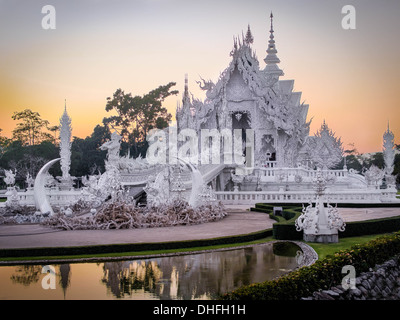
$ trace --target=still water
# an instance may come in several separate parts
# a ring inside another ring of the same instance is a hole
[[[294,243],[290,249],[282,252],[271,243],[227,251],[217,251],[198,254],[154,258],[148,259],[91,263],[77,263],[54,265],[55,273],[55,289],[44,289],[42,284],[48,274],[42,272],[42,265],[30,265],[4,266],[0,267],[0,299],[67,299],[71,300],[98,299],[186,299],[212,299],[218,295],[232,290],[242,285],[269,280],[279,276],[297,267],[295,253],[301,251]]]

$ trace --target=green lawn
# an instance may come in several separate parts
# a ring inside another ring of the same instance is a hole
[[[337,243],[324,244],[318,243],[306,243],[309,245],[316,251],[320,259],[322,259],[329,255],[333,255],[334,253],[344,249],[348,249],[355,245],[365,243],[378,237],[384,234],[378,234],[376,235],[369,235],[357,237],[339,238],[339,242]]]

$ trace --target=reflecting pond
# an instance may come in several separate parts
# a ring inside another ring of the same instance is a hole
[[[0,267],[0,299],[68,299],[72,300],[97,299],[139,299],[143,300],[154,299],[212,299],[219,294],[233,290],[242,285],[269,280],[295,269],[297,265],[296,253],[300,255],[301,249],[292,243],[286,243],[283,253],[280,244],[267,243],[260,245],[231,250],[217,251],[196,254],[160,257],[145,259],[135,259],[127,261],[112,261],[92,263],[76,263],[53,265],[54,276],[42,269],[44,265],[30,265],[4,266]],[[55,288],[43,289],[50,285],[52,280]]]

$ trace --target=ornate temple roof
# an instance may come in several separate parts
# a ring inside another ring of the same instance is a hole
[[[207,95],[203,103],[201,100],[183,101],[183,106],[177,109],[177,118],[186,123],[181,119],[194,116],[197,120],[198,126],[210,120],[214,111],[219,112],[226,109],[223,105],[230,101],[239,103],[243,101],[256,101],[256,105],[264,112],[277,130],[282,130],[289,135],[294,135],[302,139],[309,133],[310,122],[307,122],[308,105],[301,103],[301,92],[293,92],[294,80],[279,80],[284,73],[278,66],[280,60],[277,55],[277,51],[274,37],[273,16],[271,12],[268,47],[266,51],[267,55],[264,61],[266,65],[264,69],[260,69],[259,62],[251,46],[254,39],[249,25],[245,36],[242,32],[242,37],[234,37],[233,48],[230,53],[232,59],[228,66],[220,75],[216,83],[204,80],[197,82]],[[188,109],[195,107],[195,115],[189,115]]]

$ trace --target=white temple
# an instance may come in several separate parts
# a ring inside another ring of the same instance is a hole
[[[177,109],[177,115],[178,131],[187,128],[198,130],[205,129],[216,129],[220,131],[224,129],[253,129],[255,148],[254,161],[256,166],[283,167],[295,167],[300,164],[308,166],[311,158],[310,149],[314,142],[308,138],[310,122],[307,122],[308,105],[301,103],[301,92],[293,92],[294,80],[279,80],[283,73],[278,66],[280,61],[276,54],[271,13],[271,23],[270,38],[265,61],[266,65],[264,69],[260,69],[259,63],[251,47],[253,40],[249,26],[246,37],[241,40],[236,38],[231,53],[232,60],[228,67],[222,72],[220,77],[215,84],[211,81],[204,81],[200,87],[207,92],[205,102],[189,98],[187,86],[185,89],[182,106]],[[328,152],[333,152],[331,147]]]
[[[168,140],[169,146],[161,155],[167,153],[169,163],[153,163],[149,157],[133,159],[129,156],[119,157],[119,139],[117,134],[113,134],[113,139],[101,147],[108,150],[105,174],[84,179],[85,188],[66,192],[49,190],[50,202],[58,204],[71,203],[96,192],[109,190],[113,189],[115,184],[130,189],[130,195],[135,198],[147,191],[148,200],[155,201],[163,196],[169,198],[176,196],[185,197],[188,201],[193,195],[192,186],[199,188],[198,183],[193,183],[193,172],[200,174],[204,192],[199,195],[220,201],[225,204],[253,204],[259,202],[284,202],[307,203],[317,200],[312,183],[320,173],[327,181],[324,197],[331,203],[373,203],[397,201],[393,175],[394,148],[393,133],[388,129],[384,136],[385,170],[372,167],[364,173],[337,167],[343,158],[342,143],[325,121],[314,135],[310,135],[310,123],[307,119],[309,106],[301,102],[302,93],[294,91],[294,80],[283,80],[274,37],[272,13],[264,67],[261,67],[252,47],[254,39],[249,26],[246,35],[234,39],[233,48],[230,53],[231,61],[214,84],[211,80],[198,82],[206,97],[203,101],[193,97],[189,94],[188,80],[186,76],[182,103],[176,110],[177,127],[160,131],[160,136],[168,139],[154,139],[159,143]],[[63,169],[63,179],[69,179],[68,151],[70,147],[69,138],[66,132],[61,142],[61,165]],[[71,124],[65,110],[61,123],[61,130],[67,132]],[[187,137],[193,140],[188,150],[197,156],[184,159],[185,152],[179,152],[188,146]],[[25,197],[21,194],[21,202],[30,203],[32,199]],[[190,161],[193,167],[178,165]],[[208,146],[207,153],[203,151],[204,145]],[[194,147],[199,150],[189,150]],[[212,189],[212,195],[207,194]]]
[[[252,49],[253,38],[250,27],[242,38],[235,38],[233,48],[230,53],[231,61],[215,83],[210,80],[198,82],[206,97],[203,101],[191,96],[186,75],[182,104],[178,105],[176,112],[177,128],[168,128],[153,139],[158,143],[168,140],[169,144],[163,154],[168,154],[167,159],[176,166],[176,156],[184,157],[186,152],[191,156],[185,159],[196,166],[201,173],[205,183],[213,188],[216,199],[226,204],[253,204],[257,202],[308,202],[315,197],[313,182],[317,175],[317,168],[327,180],[325,195],[330,202],[379,202],[396,201],[396,190],[392,179],[385,189],[381,189],[382,183],[381,171],[364,175],[346,167],[337,168],[343,157],[342,143],[324,121],[315,135],[310,135],[310,123],[307,119],[309,106],[301,102],[302,93],[293,91],[295,80],[283,80],[274,38],[273,17],[271,13],[271,21],[265,66],[261,68],[257,58]],[[153,183],[157,174],[163,170],[163,165],[151,163],[149,158],[132,160],[120,158],[121,182],[135,190],[140,190],[141,186]],[[174,189],[173,183],[179,175],[180,193],[189,196],[191,187],[190,173],[180,171],[178,175],[173,173],[169,175],[170,190]],[[393,138],[391,144],[387,142],[384,147],[393,151]],[[239,158],[244,161],[238,162],[232,161]],[[196,150],[190,150],[194,144]]]
[[[203,80],[200,86],[207,93],[204,101],[190,97],[186,78],[182,105],[178,106],[176,115],[179,133],[186,129],[194,129],[200,137],[203,129],[231,130],[233,137],[235,128],[242,130],[242,141],[254,141],[254,151],[249,155],[244,147],[242,152],[246,158],[246,166],[253,168],[244,175],[237,172],[239,166],[226,165],[208,181],[216,191],[218,199],[228,203],[236,203],[264,201],[280,201],[301,202],[311,195],[312,181],[316,176],[316,169],[321,169],[324,175],[330,178],[327,192],[332,199],[339,202],[367,202],[394,200],[394,189],[376,192],[371,190],[364,176],[352,170],[348,171],[346,167],[337,168],[343,157],[342,143],[324,121],[319,131],[313,137],[309,134],[311,121],[307,121],[309,106],[301,102],[302,93],[293,91],[295,80],[282,80],[283,73],[279,66],[280,60],[277,56],[277,51],[274,38],[273,17],[271,12],[271,23],[265,66],[261,68],[251,46],[254,40],[249,26],[245,37],[234,39],[234,46],[230,54],[232,59],[229,65],[221,74],[216,83]]]

